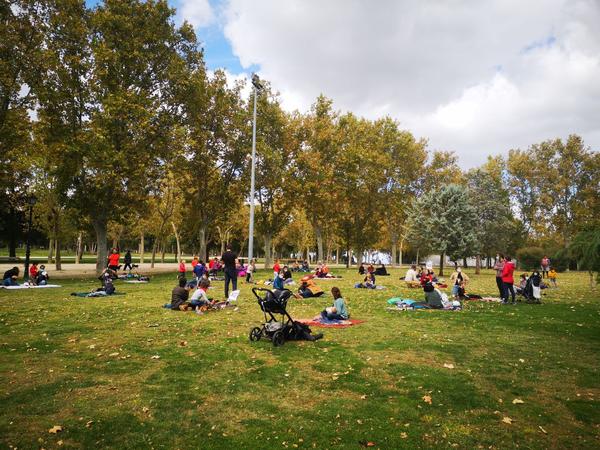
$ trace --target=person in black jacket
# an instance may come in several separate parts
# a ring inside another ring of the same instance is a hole
[[[171,305],[171,310],[183,310],[187,309],[188,304],[189,292],[190,288],[187,285],[187,280],[184,278],[180,278],[177,286],[172,290]],[[183,306],[186,309],[182,309]]]
[[[17,280],[19,275],[19,268],[15,266],[4,273],[3,280],[3,285],[6,286],[17,286],[18,284]]]
[[[229,296],[229,286],[230,282],[232,283],[233,291],[237,290],[237,272],[236,263],[237,255],[232,251],[230,246],[227,246],[226,253],[225,251],[221,257],[221,260],[224,264],[225,281],[224,285],[224,289],[225,299],[227,300]]]
[[[133,269],[132,262],[132,258],[130,250],[127,250],[127,251],[124,258],[124,266],[123,270],[131,270]]]

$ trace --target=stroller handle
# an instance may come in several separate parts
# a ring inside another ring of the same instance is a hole
[[[259,294],[261,292],[265,292],[269,293],[274,296],[275,295],[273,291],[269,289],[265,288],[258,288],[254,287],[256,288],[252,288],[252,292],[259,301],[261,301],[263,300]],[[289,291],[292,292],[288,289],[284,289],[279,291],[281,291],[281,292],[285,291]]]

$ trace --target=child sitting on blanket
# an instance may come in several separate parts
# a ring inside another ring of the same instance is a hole
[[[46,270],[45,265],[41,264],[36,276],[35,283],[38,285],[45,285],[47,284],[49,280],[49,276],[47,271]]]
[[[208,306],[214,302],[210,299],[209,299],[207,295],[207,291],[210,285],[210,281],[202,279],[200,282],[198,287],[192,296],[190,300],[189,305],[194,309],[199,309],[204,306]]]
[[[375,289],[376,288],[375,279],[374,273],[370,272],[368,272],[364,279],[362,283],[358,283],[354,286],[357,288]]]
[[[331,292],[334,298],[333,306],[327,308],[321,312],[321,318],[329,320],[346,320],[350,317],[347,308],[346,303],[341,294],[340,289],[336,287],[332,287]]]

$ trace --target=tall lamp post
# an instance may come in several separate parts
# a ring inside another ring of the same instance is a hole
[[[31,195],[28,199],[29,209],[29,213],[28,228],[26,240],[26,252],[25,261],[24,276],[24,280],[29,280],[29,274],[30,252],[30,242],[32,226],[32,215],[33,207],[37,200],[35,196]]]
[[[258,76],[254,73],[252,77],[252,82],[254,89],[253,123],[252,144],[251,176],[250,207],[249,232],[248,257],[248,263],[250,264],[253,258],[254,229],[255,189],[255,176],[256,154],[256,132],[257,110],[257,95],[259,91],[263,89],[263,87]]]

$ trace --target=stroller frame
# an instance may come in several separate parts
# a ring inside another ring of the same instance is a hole
[[[286,340],[293,339],[294,326],[295,322],[286,310],[287,301],[293,293],[287,289],[272,291],[265,288],[252,288],[252,292],[255,296],[264,315],[265,320],[261,327],[254,327],[250,329],[249,338],[251,342],[259,341],[263,337],[271,340],[274,346],[280,346],[284,344]],[[277,319],[276,315],[280,315],[281,320]],[[260,293],[265,293],[262,298]]]

